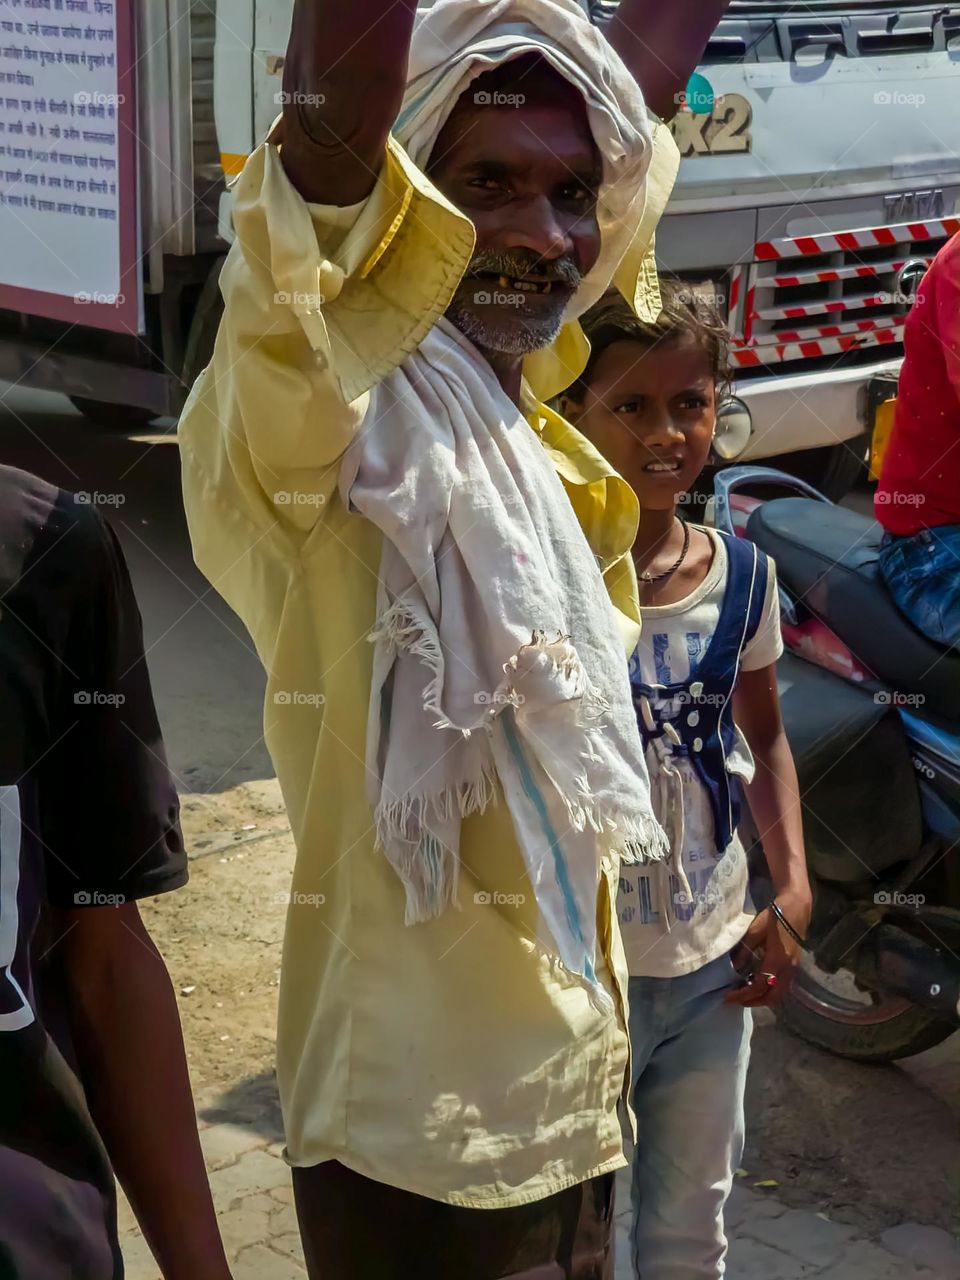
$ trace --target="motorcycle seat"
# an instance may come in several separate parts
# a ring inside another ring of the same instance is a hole
[[[941,647],[916,630],[896,606],[879,573],[878,561],[883,529],[876,521],[852,511],[806,498],[784,498],[765,502],[753,511],[747,525],[747,535],[776,562],[779,579],[785,587],[841,638],[882,684],[900,694],[920,695],[925,712],[947,720],[960,720],[960,652]]]

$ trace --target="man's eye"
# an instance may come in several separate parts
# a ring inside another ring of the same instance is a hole
[[[498,180],[490,177],[478,177],[470,180],[468,185],[472,187],[488,191],[495,192],[505,190],[504,184]]]
[[[596,202],[596,194],[589,188],[581,184],[569,184],[561,189],[560,195],[563,200],[581,205],[585,207]]]

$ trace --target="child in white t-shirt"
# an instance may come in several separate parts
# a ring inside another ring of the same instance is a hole
[[[623,302],[605,301],[583,320],[593,350],[586,371],[564,398],[564,410],[638,493],[641,511],[634,553],[640,588],[642,636],[629,666],[659,819],[671,838],[671,857],[662,865],[623,866],[617,910],[628,964],[634,1100],[639,1134],[633,1169],[633,1262],[641,1280],[713,1280],[724,1275],[723,1209],[744,1144],[743,1100],[751,1030],[751,1008],[775,1002],[790,979],[810,917],[811,897],[805,863],[796,771],[780,718],[775,665],[782,649],[774,565],[751,544],[681,520],[676,509],[708,461],[717,427],[717,399],[726,378],[727,333],[716,311],[679,283],[664,282],[664,310],[654,326],[639,321]],[[745,852],[736,829],[744,791],[769,864],[775,900],[758,913],[750,898]]]

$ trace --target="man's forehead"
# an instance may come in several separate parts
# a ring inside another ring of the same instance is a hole
[[[602,174],[602,162],[590,125],[585,101],[577,89],[554,72],[549,80],[544,76],[528,77],[518,76],[513,80],[497,79],[501,87],[485,87],[490,83],[487,76],[478,79],[461,95],[437,139],[430,162],[431,170],[445,164],[485,160],[520,168],[551,158],[579,176]]]

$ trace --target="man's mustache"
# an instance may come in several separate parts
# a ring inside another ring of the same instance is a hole
[[[468,276],[495,275],[518,279],[533,275],[563,284],[574,290],[582,283],[583,275],[570,254],[556,259],[546,259],[531,252],[520,250],[479,250],[473,257],[468,268]]]

